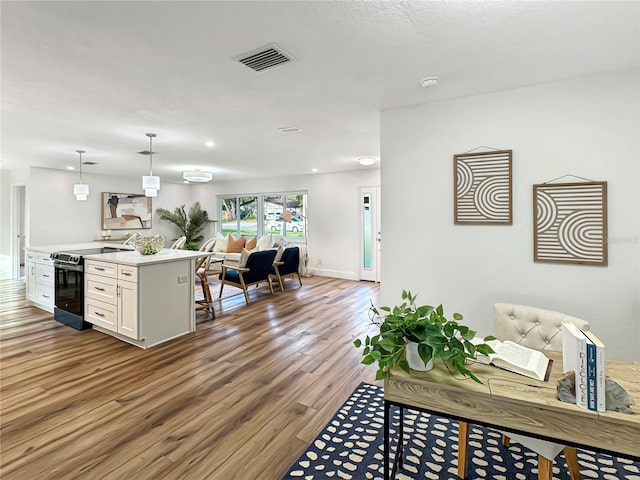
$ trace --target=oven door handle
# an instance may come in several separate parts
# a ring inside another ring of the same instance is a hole
[[[59,263],[55,262],[53,267],[57,270],[62,270],[62,271],[66,270],[70,271],[83,272],[84,270],[84,266],[82,265],[78,265]]]

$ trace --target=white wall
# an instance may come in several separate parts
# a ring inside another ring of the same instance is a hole
[[[308,214],[309,218],[309,266],[316,274],[358,280],[360,251],[359,188],[363,186],[376,186],[380,184],[380,170],[368,168],[344,173],[307,175],[291,177],[277,177],[200,185],[171,184],[163,182],[157,198],[153,199],[153,209],[161,207],[171,210],[184,204],[187,208],[199,200],[211,219],[217,219],[216,195],[261,193],[291,191],[307,191],[309,196]],[[140,178],[83,174],[84,180],[91,186],[88,201],[78,202],[73,195],[73,185],[77,180],[77,173],[32,167],[27,182],[27,245],[32,246],[91,241],[100,238],[101,226],[100,192],[140,193]],[[167,242],[178,235],[177,230],[154,215],[152,230],[135,230],[145,235],[160,234],[166,236]],[[205,233],[205,237],[212,236],[216,228],[213,224]],[[113,237],[122,236],[129,230],[112,231]],[[322,269],[317,266],[318,258],[322,260]]]
[[[200,200],[204,209],[208,211],[210,218],[217,218],[216,195],[237,194],[248,194],[293,191],[308,191],[308,228],[309,268],[317,275],[321,275],[354,280],[359,279],[360,231],[359,187],[380,186],[380,170],[370,168],[340,173],[266,178],[233,182],[213,183],[194,187],[192,198]],[[322,260],[321,268],[317,265],[318,259]]]
[[[86,242],[101,238],[101,192],[132,193],[141,193],[141,177],[127,177],[87,174],[83,175],[84,181],[90,185],[90,195],[86,201],[77,201],[73,193],[73,184],[78,181],[78,173],[49,169],[31,168],[27,184],[27,210],[29,214],[27,221],[27,246],[52,245],[73,242]],[[134,231],[146,235],[160,234],[165,236],[167,244],[179,235],[178,229],[166,222],[160,221],[155,212],[156,208],[162,207],[171,210],[183,204],[191,206],[191,193],[188,185],[163,182],[157,198],[152,199],[153,216],[151,229],[123,230],[112,230],[112,237],[123,237],[126,233]]]
[[[382,226],[384,237],[381,300],[383,304],[396,304],[403,288],[419,294],[420,303],[443,304],[447,313],[459,312],[482,333],[491,333],[493,304],[497,302],[518,303],[562,312],[589,320],[592,329],[607,345],[608,356],[629,359],[640,359],[640,262],[639,253],[640,191],[639,80],[637,70],[577,79],[383,112],[382,119]],[[608,181],[609,266],[605,267],[533,263],[532,186],[566,174]],[[513,226],[457,226],[453,224],[453,155],[482,146],[513,150]]]

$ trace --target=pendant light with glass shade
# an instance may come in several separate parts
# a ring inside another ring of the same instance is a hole
[[[76,200],[81,201],[86,201],[89,194],[89,185],[84,183],[83,184],[82,167],[82,154],[86,152],[82,150],[75,150],[79,155],[80,183],[74,184],[74,195],[76,196]]]
[[[157,192],[160,188],[160,176],[154,176],[152,170],[152,157],[153,153],[152,146],[152,139],[158,135],[151,133],[146,133],[145,135],[149,138],[150,146],[148,151],[143,151],[138,153],[145,155],[149,155],[150,163],[150,171],[148,176],[142,176],[142,186],[145,192],[145,197],[157,197]]]

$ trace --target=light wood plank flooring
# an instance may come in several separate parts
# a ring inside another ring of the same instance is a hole
[[[53,321],[53,315],[33,307],[24,298],[24,285],[17,280],[1,281],[0,332],[1,387],[0,476],[3,480],[46,479],[181,479],[262,480],[279,479],[361,381],[373,382],[376,368],[363,366],[351,340],[369,331],[367,312],[371,300],[377,301],[378,287],[372,283],[315,277],[304,280],[300,289],[295,281],[287,281],[287,291],[271,296],[266,287],[251,290],[252,303],[246,307],[241,293],[216,303],[217,320],[211,321],[203,311],[197,314],[197,332],[148,350],[139,349],[93,330],[77,331]],[[217,281],[211,281],[212,290],[217,296]]]

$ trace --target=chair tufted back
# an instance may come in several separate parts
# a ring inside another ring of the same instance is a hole
[[[530,348],[557,351],[562,351],[561,323],[572,323],[582,330],[589,330],[589,323],[584,320],[557,312],[526,306],[500,303],[494,305],[494,323],[495,335],[498,340],[510,340]]]

